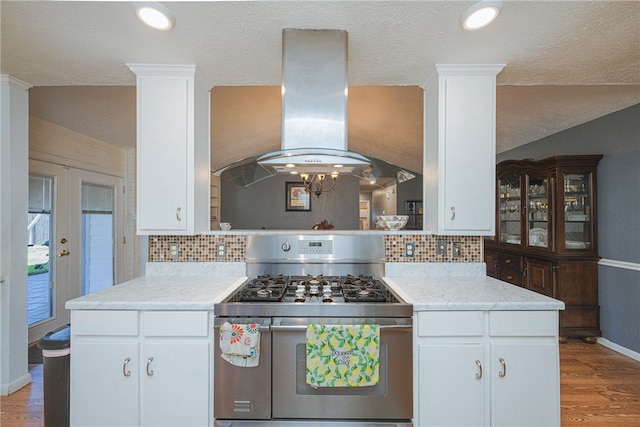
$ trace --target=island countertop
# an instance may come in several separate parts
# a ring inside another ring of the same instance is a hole
[[[414,311],[445,310],[557,310],[565,308],[562,302],[486,276],[472,276],[401,276],[385,277],[384,279],[400,297],[414,306]],[[142,277],[66,302],[66,308],[73,310],[87,309],[100,310],[213,310],[214,305],[236,290],[248,278],[236,276],[217,276],[151,275]]]
[[[564,309],[564,303],[560,301],[516,286],[487,276],[396,276],[383,278],[406,302],[414,305],[414,311],[427,311],[446,310],[450,311],[471,310],[560,310]]]
[[[236,289],[245,281],[247,277],[229,276],[159,276],[153,275],[140,277],[109,288],[68,301],[64,307],[71,310],[83,309],[104,310],[213,310],[214,304],[221,301],[224,296],[228,295]]]

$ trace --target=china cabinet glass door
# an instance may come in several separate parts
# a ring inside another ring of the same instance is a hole
[[[548,178],[544,178],[528,176],[527,178],[528,184],[527,188],[528,214],[528,246],[534,247],[549,248],[549,222],[550,218],[549,211],[549,187]]]
[[[590,213],[592,204],[591,195],[591,173],[582,174],[576,173],[563,173],[564,193],[564,209],[565,249],[570,250],[580,250],[591,249],[592,236],[591,235],[591,222],[592,218]]]
[[[522,221],[521,213],[522,193],[521,195],[522,180],[521,176],[516,174],[504,175],[499,179],[500,197],[500,222],[499,226],[500,238],[500,242],[515,244],[521,244],[522,240],[522,229],[521,225]]]

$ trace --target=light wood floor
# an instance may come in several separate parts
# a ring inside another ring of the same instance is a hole
[[[597,344],[585,344],[578,340],[571,340],[567,343],[560,345],[561,378],[561,426],[578,425],[582,427],[593,426],[636,427],[640,426],[640,362],[634,360]],[[43,406],[42,365],[30,365],[30,371],[33,380],[32,384],[7,397],[1,397],[0,427],[40,427],[44,426],[42,410]]]

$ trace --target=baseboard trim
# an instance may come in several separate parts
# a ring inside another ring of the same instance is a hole
[[[26,373],[26,374],[14,381],[8,384],[0,384],[0,396],[7,396],[17,391],[23,387],[31,383],[31,373]]]
[[[599,337],[597,339],[598,344],[600,344],[610,349],[629,357],[637,361],[640,361],[640,353],[634,351],[614,343],[605,338]]]

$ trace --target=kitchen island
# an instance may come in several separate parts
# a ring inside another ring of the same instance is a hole
[[[390,277],[384,278],[406,301],[412,303],[414,308],[414,386],[414,424],[420,426],[469,425],[543,425],[560,425],[559,355],[558,340],[558,310],[565,308],[562,302],[486,276],[413,277]]]
[[[414,306],[414,425],[460,423],[469,425],[522,424],[559,424],[558,310],[564,308],[561,302],[485,276],[393,277],[384,278],[399,295]],[[72,311],[71,396],[71,425],[213,425],[213,417],[213,306],[240,286],[246,278],[234,276],[146,276],[68,302],[66,307]]]

